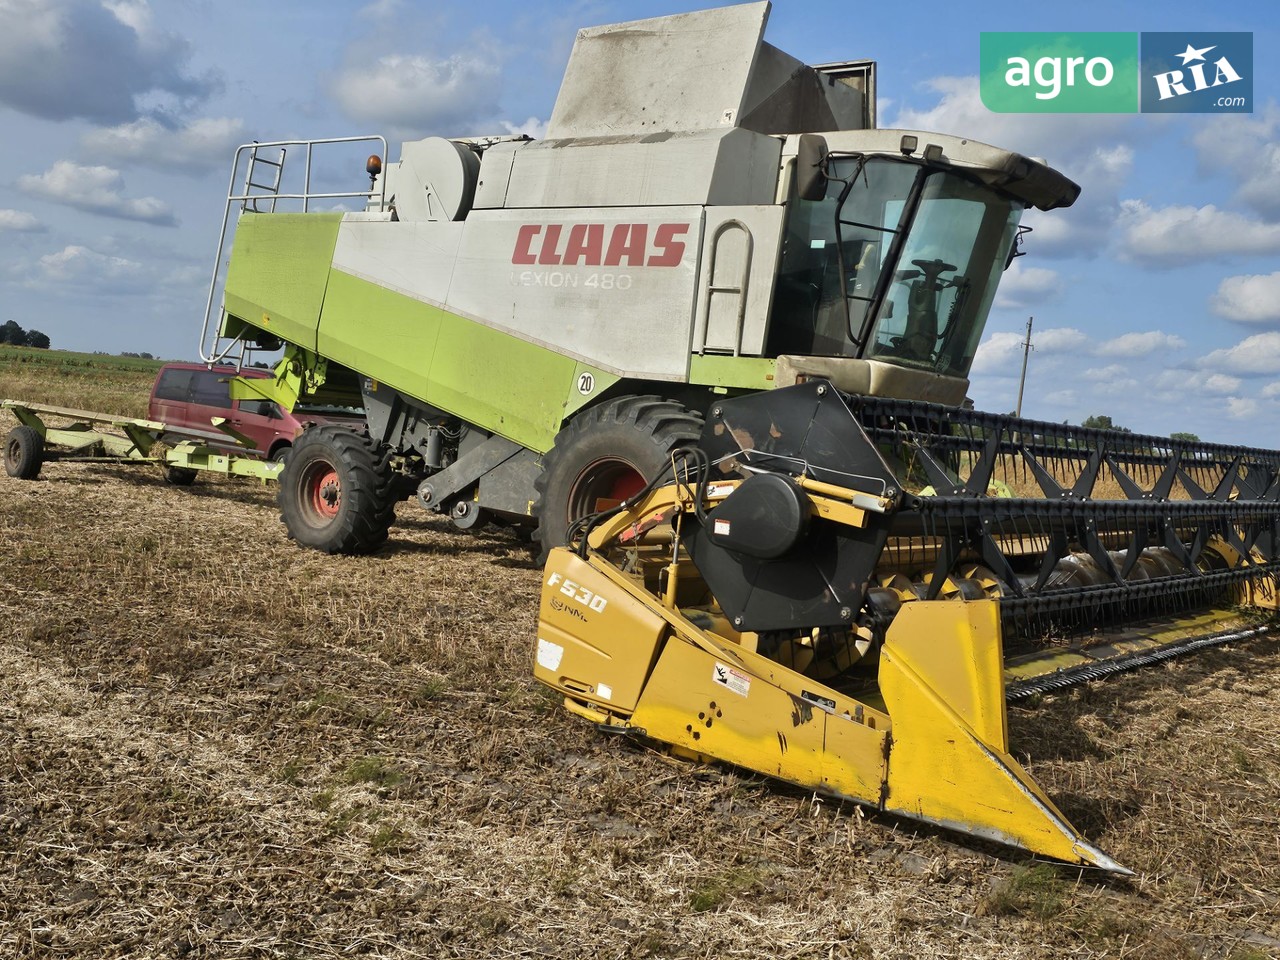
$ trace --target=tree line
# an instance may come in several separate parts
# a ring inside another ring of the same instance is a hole
[[[48,350],[51,346],[50,338],[42,332],[34,329],[26,330],[15,321],[9,320],[0,325],[0,343]]]
[[[1128,433],[1133,432],[1128,428],[1115,423],[1109,415],[1093,415],[1088,417],[1082,422],[1081,426],[1089,428],[1096,428],[1112,430]],[[1179,431],[1170,434],[1170,439],[1188,442],[1200,442],[1200,437],[1196,434],[1189,432]]]

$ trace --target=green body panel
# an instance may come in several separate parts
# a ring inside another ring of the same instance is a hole
[[[188,441],[180,443],[165,454],[164,465],[225,474],[231,476],[240,476],[256,478],[263,482],[277,481],[284,467],[283,463],[255,458],[231,455],[193,442]]]
[[[286,349],[286,356],[275,366],[273,379],[236,376],[229,380],[229,394],[232,400],[256,400],[265,399],[276,403],[285,409],[292,411],[303,392],[303,377],[300,364],[291,362],[289,355],[297,352],[301,349],[290,344]]]
[[[614,379],[563,355],[334,269],[329,277],[316,347],[318,354],[368,377],[541,453],[549,450],[568,410],[590,400],[575,388],[580,372],[592,371],[597,384],[606,385]]]
[[[233,400],[266,399],[292,411],[303,395],[315,397],[328,385],[328,361],[311,351],[289,342],[285,347],[283,358],[274,366],[272,378],[248,378],[237,376],[230,380],[230,395]],[[361,401],[357,390],[354,395],[334,398],[334,403],[343,406],[357,406]]]
[[[342,214],[276,214],[268,216],[242,215],[225,286],[225,334],[235,335],[247,325],[260,328],[337,364],[539,452],[549,450],[564,419],[618,379],[561,354],[331,268]],[[274,384],[255,382],[249,392],[291,393],[291,377]],[[582,373],[591,373],[595,387],[585,395],[576,386]]]
[[[708,355],[693,354],[691,358],[689,379],[691,383],[716,387],[764,390],[773,388],[776,362],[773,358]]]
[[[603,372],[596,367],[579,361],[575,368],[572,382],[565,403],[565,418],[569,417],[578,410],[591,404],[606,390],[619,382],[621,378],[610,373]],[[584,393],[580,387],[585,377],[590,379],[592,386],[589,392]]]
[[[232,318],[239,317],[285,340],[314,350],[316,346],[316,325],[320,316],[342,214],[242,214],[237,224],[235,241],[225,283],[224,304],[226,313],[232,315],[224,325],[224,335],[237,335],[241,326]]]

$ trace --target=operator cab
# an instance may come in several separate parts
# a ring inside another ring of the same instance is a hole
[[[821,177],[807,186],[803,169],[793,177],[785,235],[772,307],[768,352],[779,357],[848,358],[879,362],[961,381],[966,380],[1003,270],[1019,252],[1020,218],[1027,205],[1047,209],[1072,203],[1080,188],[1040,162],[969,141],[929,134],[931,144],[916,156],[917,136],[901,135],[901,149],[892,153],[879,150],[832,150],[818,160]],[[948,161],[947,155],[971,155],[967,164]],[[894,131],[875,131],[877,141]]]

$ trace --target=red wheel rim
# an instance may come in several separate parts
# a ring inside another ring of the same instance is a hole
[[[316,514],[327,519],[337,517],[341,504],[341,483],[337,472],[328,464],[317,464],[306,476],[306,492],[307,498]]]
[[[572,486],[569,497],[567,519],[571,521],[591,513],[610,508],[640,492],[647,485],[644,476],[628,461],[618,458],[602,458],[587,466]]]
[[[644,477],[637,471],[633,469],[620,471],[614,479],[611,490],[605,495],[609,498],[620,501],[628,499],[643,490],[646,484]]]

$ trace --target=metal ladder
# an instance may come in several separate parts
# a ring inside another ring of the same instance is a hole
[[[338,192],[317,192],[310,189],[314,148],[333,145],[369,142],[378,149],[380,158],[387,158],[387,139],[378,135],[311,140],[292,140],[244,144],[237,149],[233,161],[217,250],[209,286],[199,343],[201,360],[209,364],[227,360],[238,352],[237,363],[243,363],[248,344],[223,338],[218,332],[222,319],[222,308],[215,309],[216,297],[225,273],[224,253],[234,232],[235,220],[231,213],[238,207],[239,214],[273,214],[281,200],[300,204],[303,213],[309,212],[312,201],[348,198],[363,200],[367,209],[384,212],[388,210],[384,178],[369,189]],[[281,191],[288,147],[299,147],[303,150],[302,192]],[[279,154],[262,155],[261,150],[279,148]],[[237,182],[243,183],[243,189],[236,193]],[[242,182],[239,175],[243,164],[245,173]]]
[[[254,143],[251,147],[246,168],[246,174],[241,202],[241,211],[263,212],[258,206],[258,199],[269,199],[269,209],[264,212],[274,213],[276,209],[286,156],[286,148],[280,147],[277,161],[259,155],[259,144]],[[255,181],[255,174],[260,166],[266,168],[266,174],[270,179],[269,183]],[[254,190],[262,192],[255,195]]]

